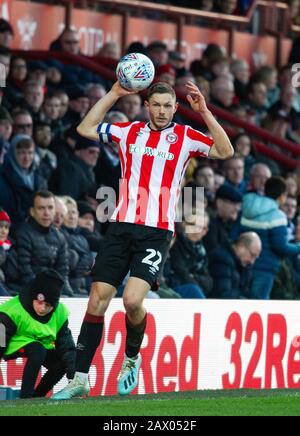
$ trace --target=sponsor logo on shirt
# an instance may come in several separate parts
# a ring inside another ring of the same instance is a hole
[[[155,157],[166,160],[174,160],[174,154],[172,153],[149,147],[143,147],[132,144],[131,143],[129,147],[129,151],[131,154],[135,154],[146,155],[150,157]]]

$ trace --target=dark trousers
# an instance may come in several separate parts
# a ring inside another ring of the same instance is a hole
[[[17,352],[5,358],[5,360],[13,360],[20,357],[26,357],[27,361],[23,373],[21,391],[20,397],[23,398],[44,397],[53,388],[56,383],[58,383],[65,374],[65,370],[56,350],[46,350],[38,341],[25,346],[22,352]],[[35,388],[36,383],[39,372],[42,366],[48,369],[48,370],[41,380],[37,387]]]

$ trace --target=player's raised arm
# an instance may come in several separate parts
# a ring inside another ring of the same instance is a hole
[[[82,121],[77,128],[78,133],[82,136],[87,138],[91,140],[97,141],[99,137],[97,130],[98,125],[102,122],[107,112],[112,108],[119,98],[128,95],[135,94],[136,92],[129,91],[121,87],[118,81],[113,85],[111,90],[101,99],[95,104]]]
[[[210,158],[215,159],[228,159],[232,157],[234,153],[234,150],[228,137],[226,133],[222,127],[217,121],[207,107],[205,100],[203,96],[197,86],[192,82],[188,82],[186,86],[189,93],[187,96],[187,100],[188,100],[193,110],[201,115],[207,126],[211,134],[214,141],[214,145],[211,148],[209,155]]]

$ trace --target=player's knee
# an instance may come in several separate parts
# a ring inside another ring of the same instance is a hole
[[[140,310],[142,306],[142,303],[139,298],[137,298],[134,296],[127,296],[123,298],[123,301],[124,307],[127,313],[134,313]]]

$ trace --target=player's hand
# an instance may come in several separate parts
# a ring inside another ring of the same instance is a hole
[[[189,81],[188,83],[187,81],[186,87],[188,92],[187,99],[191,106],[194,111],[201,114],[208,111],[204,96],[202,94],[199,89],[193,82]]]
[[[137,91],[130,91],[124,88],[120,85],[119,81],[116,81],[112,87],[112,91],[116,93],[118,96],[119,97],[123,97],[129,95],[137,94],[139,92]]]

